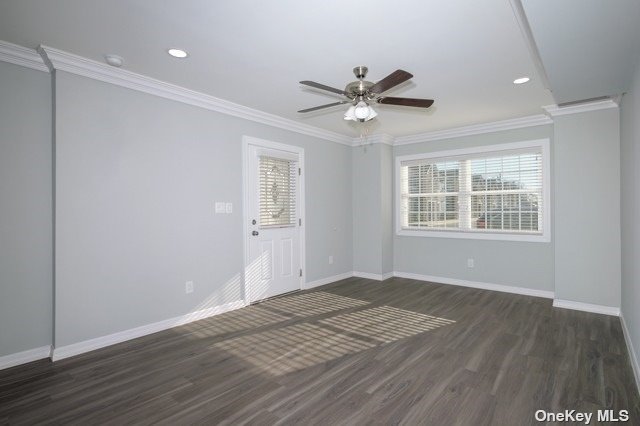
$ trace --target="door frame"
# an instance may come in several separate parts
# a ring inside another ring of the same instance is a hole
[[[306,240],[305,235],[306,224],[305,201],[305,165],[304,148],[271,141],[250,136],[243,135],[242,140],[242,169],[243,191],[243,267],[242,275],[243,287],[243,298],[244,302],[247,306],[251,303],[247,286],[246,271],[250,263],[249,254],[249,222],[250,218],[249,211],[249,146],[252,145],[262,148],[280,150],[298,155],[299,167],[301,170],[298,180],[299,217],[302,221],[302,224],[298,226],[299,232],[300,260],[300,267],[302,270],[299,289],[303,289],[306,282]]]

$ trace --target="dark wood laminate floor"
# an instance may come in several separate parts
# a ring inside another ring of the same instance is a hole
[[[0,371],[0,423],[5,424],[193,424],[357,424],[510,425],[535,424],[534,410],[561,411],[567,409],[594,412],[598,409],[630,410],[631,424],[640,424],[640,402],[618,318],[554,308],[551,300],[394,278],[383,282],[352,278],[310,291],[297,293],[51,364],[46,360]]]

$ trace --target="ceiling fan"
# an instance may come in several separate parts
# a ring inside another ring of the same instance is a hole
[[[434,100],[380,96],[384,92],[412,78],[412,74],[400,69],[395,71],[376,83],[364,80],[368,71],[367,66],[357,66],[353,71],[358,80],[348,83],[344,90],[335,88],[311,81],[300,81],[301,84],[334,93],[345,97],[348,99],[297,111],[301,113],[305,113],[344,104],[351,104],[344,116],[345,120],[364,122],[372,119],[378,115],[369,104],[373,102],[380,104],[397,105],[424,108],[429,108],[434,102]]]

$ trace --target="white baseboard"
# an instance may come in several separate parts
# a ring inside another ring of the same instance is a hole
[[[488,290],[504,292],[532,296],[554,299],[554,291],[549,291],[511,286],[473,281],[451,278],[426,275],[396,271],[392,274],[397,277],[426,281],[436,283],[454,285],[474,288]]]
[[[380,274],[368,273],[366,272],[354,271],[353,274],[354,277],[363,278],[380,281],[382,281],[382,275]]]
[[[631,337],[623,314],[621,314],[620,317],[623,333],[627,347],[629,355],[630,361],[634,374],[637,387],[640,393],[640,360],[637,355],[631,340]]]
[[[222,305],[201,310],[177,317],[142,326],[108,335],[64,346],[53,348],[52,360],[56,361],[122,342],[140,337],[175,327],[244,307],[246,302],[241,300]]]
[[[620,316],[620,308],[586,303],[559,299],[554,299],[553,304],[554,307],[576,310],[594,313],[601,314],[616,316]]]
[[[52,347],[50,345],[11,354],[0,357],[0,370],[42,359],[49,358],[52,352]]]
[[[345,279],[355,276],[353,275],[355,274],[351,271],[348,272],[328,277],[305,283],[303,286],[303,289],[309,289],[324,285]]]
[[[372,280],[383,281],[390,278],[394,276],[393,272],[382,274],[378,274],[370,273],[366,272],[354,271],[353,276],[361,278],[371,279]]]

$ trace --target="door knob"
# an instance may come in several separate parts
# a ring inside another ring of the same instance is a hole
[[[254,230],[253,232],[252,230],[252,235],[254,236],[258,236],[259,234],[259,232]]]

